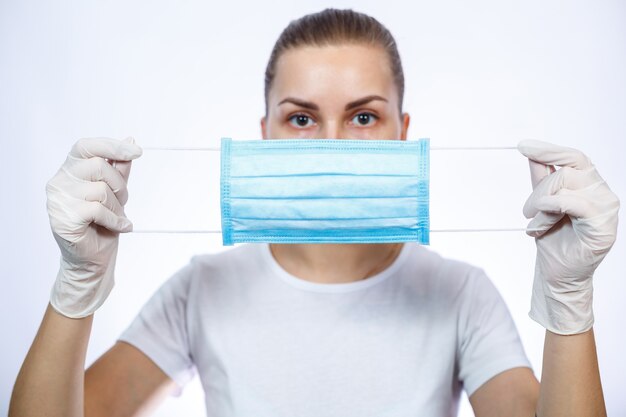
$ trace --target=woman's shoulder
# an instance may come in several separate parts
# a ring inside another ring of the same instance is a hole
[[[258,270],[258,264],[262,261],[261,252],[258,244],[252,244],[246,243],[215,252],[194,254],[190,259],[189,263],[195,271],[202,272],[207,272],[211,271],[216,272],[223,270],[227,272],[233,272],[237,269],[245,269],[249,268]]]
[[[192,288],[197,285],[228,285],[224,283],[235,283],[253,276],[257,276],[261,273],[263,260],[261,250],[258,244],[242,244],[227,249],[209,253],[199,253],[192,256],[184,269],[187,271],[186,278],[190,283]]]
[[[412,242],[407,243],[409,254],[409,264],[415,268],[419,269],[422,274],[433,275],[442,278],[450,276],[455,278],[461,275],[482,272],[481,268],[466,261],[456,259],[443,255],[433,248]]]
[[[427,287],[429,291],[456,297],[461,293],[472,291],[472,287],[477,286],[492,285],[490,280],[483,269],[466,261],[446,257],[435,250],[418,244],[411,244],[409,258],[405,270],[407,279],[412,283],[423,288]]]

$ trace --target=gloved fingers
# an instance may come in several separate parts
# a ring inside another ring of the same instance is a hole
[[[84,138],[78,140],[73,146],[69,154],[76,158],[86,158],[99,157],[119,161],[127,161],[135,159],[142,155],[142,150],[139,146],[135,144],[133,138],[128,138],[124,141],[110,138]]]
[[[529,164],[531,179],[532,188],[535,189],[538,184],[540,183],[543,178],[556,171],[555,170],[554,166],[542,164],[529,159]]]
[[[112,164],[112,166],[118,170],[126,182],[127,184],[129,176],[132,162],[133,161],[122,161],[112,160],[114,161],[107,161]],[[126,143],[135,144],[135,139],[132,137],[128,137],[122,142]]]
[[[596,210],[594,210],[594,205],[587,195],[578,191],[561,190],[558,194],[554,195],[544,196],[537,200],[536,205],[537,209],[543,212],[567,214],[571,217],[578,219],[590,218],[596,215]]]
[[[543,197],[549,195],[553,195],[562,190],[580,190],[604,181],[593,167],[583,170],[579,170],[568,167],[563,167],[543,178],[537,185],[526,201],[523,209],[523,213],[528,219],[536,216],[539,210],[536,206],[536,202]]]
[[[108,184],[102,181],[96,182],[82,183],[80,188],[82,188],[81,192],[85,201],[95,202],[99,202],[114,213],[119,216],[125,217],[124,209],[111,189]]]
[[[114,161],[114,168],[118,170],[118,171],[124,179],[127,184],[128,180],[131,168],[132,161]]]
[[[560,213],[538,212],[536,216],[530,221],[527,227],[527,235],[534,237],[541,237],[547,232],[566,215]]]
[[[114,232],[122,233],[132,231],[132,223],[126,217],[117,215],[102,204],[103,203],[92,201],[94,202],[85,202],[80,204],[75,207],[75,211],[88,223],[92,222],[108,229]]]
[[[109,163],[100,157],[94,157],[87,159],[81,159],[68,155],[66,162],[62,167],[69,176],[82,181],[103,181],[107,183],[116,196],[121,205],[125,205],[128,199],[128,194],[126,182],[122,174]]]
[[[63,239],[74,242],[83,235],[86,224],[84,219],[76,214],[74,208],[77,200],[59,191],[53,183],[49,182],[47,185],[48,196],[46,204],[52,230],[56,234],[63,237]]]
[[[523,140],[518,143],[518,149],[523,155],[532,160],[545,165],[549,165],[566,166],[577,169],[585,169],[591,167],[592,163],[586,155],[577,149],[565,147],[537,140]]]
[[[593,251],[607,251],[613,244],[616,238],[618,221],[619,201],[604,182],[591,186],[584,190],[561,190],[558,195],[545,197],[538,205],[544,210],[551,212],[559,211],[570,216],[577,238]]]

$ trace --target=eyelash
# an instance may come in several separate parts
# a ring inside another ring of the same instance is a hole
[[[373,113],[364,111],[365,112],[360,112],[354,115],[351,119],[352,120],[361,115],[367,115],[372,118],[376,121],[379,120],[379,117]],[[309,122],[310,121],[314,119],[310,116],[306,114],[302,113],[296,113],[288,118],[288,122],[292,122],[290,121],[298,117],[304,117],[308,118]],[[297,128],[302,128],[311,127],[309,126],[296,126],[296,125],[292,123],[293,126]],[[358,126],[365,127],[369,126],[373,123],[370,123],[366,125],[360,125]]]
[[[378,121],[379,119],[380,118],[376,115],[370,112],[360,112],[356,114],[351,120],[353,120],[359,116],[362,115],[368,115],[369,117],[374,119],[374,122]],[[363,125],[358,125],[361,126],[365,127],[369,126],[374,123],[367,123],[369,124]]]
[[[309,121],[313,120],[314,119],[310,116],[306,114],[302,113],[296,113],[288,118],[288,122],[291,122],[293,118],[294,119],[295,119],[299,117],[307,117]],[[297,128],[305,128],[310,126],[299,126],[295,124],[295,122],[291,125]]]

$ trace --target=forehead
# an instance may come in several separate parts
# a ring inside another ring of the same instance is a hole
[[[278,58],[270,99],[280,99],[286,96],[296,96],[300,98],[312,100],[339,99],[349,99],[358,98],[368,94],[377,94],[385,96],[390,99],[394,98],[395,88],[393,76],[387,55],[382,47],[359,44],[343,44],[326,46],[304,46],[287,50]]]

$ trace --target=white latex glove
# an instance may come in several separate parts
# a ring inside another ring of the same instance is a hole
[[[592,282],[593,273],[615,241],[618,222],[619,199],[609,188],[588,158],[578,150],[533,140],[523,140],[518,145],[518,150],[530,160],[531,177],[534,190],[526,202],[523,211],[526,218],[533,218],[528,225],[528,229],[541,229],[541,231],[527,233],[536,238],[537,254],[530,317],[552,332],[565,335],[581,333],[590,329],[594,321],[592,306],[593,287]],[[555,171],[554,165],[562,167]]]
[[[127,183],[132,161],[143,153],[131,137],[123,141],[106,138],[80,139],[73,146],[64,163],[55,175],[46,185],[48,214],[53,235],[61,251],[60,267],[50,297],[50,303],[55,310],[69,318],[80,318],[92,314],[106,299],[114,284],[114,271],[120,232],[132,231],[132,223],[126,218],[123,208],[128,198]]]

